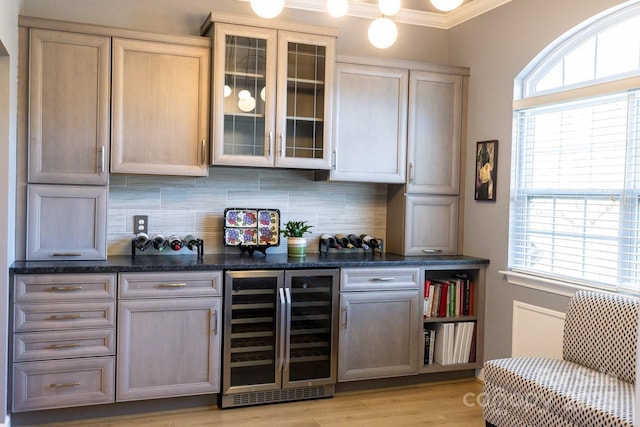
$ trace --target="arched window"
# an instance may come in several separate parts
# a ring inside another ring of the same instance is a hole
[[[640,290],[640,4],[634,0],[591,20],[554,43],[533,61],[516,81],[510,212],[509,270],[551,279],[615,290]]]

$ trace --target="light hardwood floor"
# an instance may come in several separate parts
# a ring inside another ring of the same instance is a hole
[[[363,392],[340,393],[333,398],[220,410],[214,407],[161,412],[141,415],[94,419],[78,422],[53,423],[39,425],[50,427],[122,427],[127,426],[153,427],[240,426],[263,427],[271,426],[294,427],[364,426],[371,427],[440,426],[457,427],[479,427],[484,426],[481,407],[475,398],[482,392],[482,384],[470,380],[452,383],[442,383],[397,389],[385,389]]]

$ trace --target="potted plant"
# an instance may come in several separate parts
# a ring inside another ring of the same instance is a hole
[[[283,236],[287,238],[288,255],[294,257],[301,257],[306,256],[306,250],[307,242],[305,237],[303,237],[305,233],[309,233],[309,230],[312,226],[306,224],[306,221],[288,221],[285,225],[284,229],[280,231]]]

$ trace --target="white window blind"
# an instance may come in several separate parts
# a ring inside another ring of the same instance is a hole
[[[509,267],[513,270],[615,290],[640,290],[640,90],[634,90],[546,106],[535,107],[515,111],[516,140],[514,150],[510,230]]]

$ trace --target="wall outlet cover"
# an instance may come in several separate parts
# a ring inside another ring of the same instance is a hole
[[[147,233],[148,231],[148,216],[146,215],[134,215],[134,227],[133,229],[135,234],[142,233],[140,232]]]

